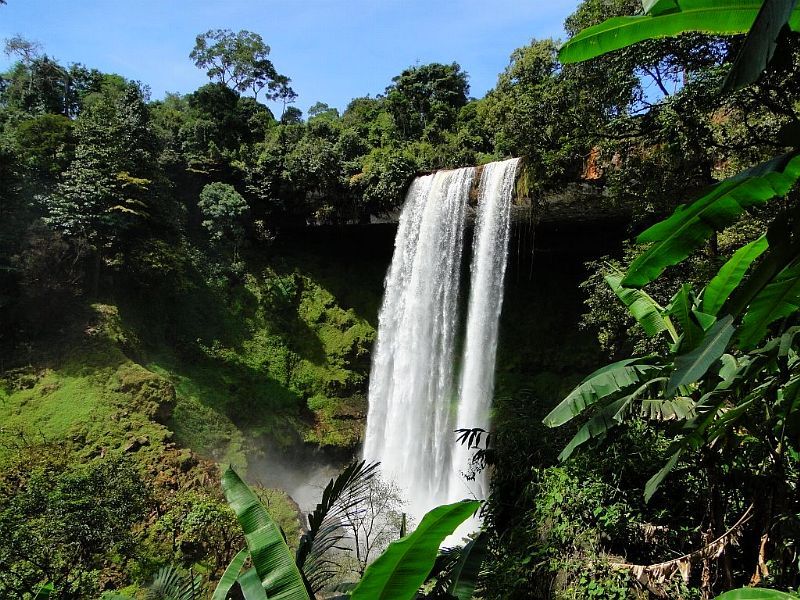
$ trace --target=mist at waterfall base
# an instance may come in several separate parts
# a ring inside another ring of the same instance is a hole
[[[485,472],[466,478],[474,451],[456,442],[455,429],[480,428],[488,430],[508,246],[511,202],[519,160],[513,159],[484,165],[481,172],[470,266],[469,290],[463,339],[459,330],[464,320],[459,313],[462,252],[469,194],[478,170],[473,167],[439,172],[417,178],[409,189],[400,218],[392,262],[387,274],[369,383],[369,406],[363,458],[381,462],[384,478],[392,480],[404,491],[410,512],[418,523],[424,514],[437,505],[467,498],[485,498],[488,490]]]

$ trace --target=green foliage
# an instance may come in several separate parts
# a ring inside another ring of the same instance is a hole
[[[673,335],[669,351],[639,360],[652,370],[653,379],[637,389],[629,378],[621,385],[604,387],[602,380],[585,392],[591,401],[562,403],[565,418],[570,419],[568,407],[579,413],[592,406],[583,426],[562,453],[562,459],[591,438],[603,438],[616,425],[635,423],[636,415],[649,419],[672,440],[667,463],[644,484],[645,502],[667,492],[661,483],[685,461],[706,473],[712,483],[708,504],[716,506],[722,493],[751,504],[764,523],[774,523],[772,510],[765,511],[757,481],[769,479],[775,487],[769,497],[785,494],[793,485],[792,469],[782,452],[770,454],[770,445],[789,443],[796,421],[795,386],[796,352],[794,323],[797,249],[792,239],[795,223],[792,212],[777,213],[766,235],[740,248],[717,272],[698,299],[687,282],[680,286],[665,310],[654,302],[634,304],[637,296],[627,289],[653,283],[668,267],[679,264],[714,235],[770,199],[790,194],[800,174],[795,150],[723,180],[640,235],[638,241],[652,245],[633,261],[622,282],[609,281],[615,292],[648,332],[658,333],[656,317],[668,318],[679,327],[680,336]],[[775,51],[777,36],[795,3],[737,3],[742,10],[711,20],[710,12],[731,9],[719,3],[656,2],[645,3],[649,16],[612,19],[578,34],[562,50],[562,60],[579,60],[644,39],[685,31],[713,31],[731,33],[752,28],[727,84],[729,90],[754,81],[775,55],[785,61],[792,48],[788,38],[780,37],[782,47]],[[783,325],[769,338],[768,325],[783,317]],[[730,473],[754,484],[745,490]],[[767,336],[767,341],[758,350],[751,349]],[[638,393],[655,383],[643,399]],[[741,461],[736,452],[747,452],[748,458]],[[632,410],[632,399],[640,405],[639,411]],[[729,347],[735,338],[740,349]],[[778,558],[783,570],[789,565]],[[674,419],[673,427],[662,424]]]
[[[232,244],[235,253],[244,239],[243,220],[249,210],[246,200],[229,184],[215,182],[205,186],[201,192],[198,207],[204,219],[201,224],[214,242]]]
[[[280,530],[256,496],[230,467],[223,473],[222,486],[229,504],[236,514],[245,536],[253,567],[269,597],[308,600],[309,596],[299,570],[293,559]],[[245,588],[246,580],[241,587]]]
[[[752,264],[768,247],[766,236],[762,236],[757,239],[743,246],[733,254],[729,260],[721,267],[717,275],[709,282],[704,291],[701,304],[702,312],[712,315],[717,315],[727,299],[742,281],[747,271]]]
[[[444,539],[479,508],[479,501],[465,501],[438,507],[427,513],[413,533],[391,544],[387,550],[370,565],[351,595],[354,600],[391,598],[399,600],[414,598],[419,588],[429,574],[438,549]]]
[[[163,222],[164,211],[157,201],[154,142],[146,108],[140,91],[130,84],[120,96],[102,96],[78,119],[74,131],[77,142],[74,159],[54,193],[45,200],[47,214],[45,219],[48,224],[71,238],[83,238],[92,243],[99,253],[109,258],[129,245],[132,231],[152,219],[161,227],[171,225]]]
[[[734,34],[747,32],[753,26],[762,4],[760,0],[745,2],[734,0],[722,1],[697,0],[686,2],[675,2],[671,8],[665,3],[655,3],[653,7],[656,11],[643,16],[621,17],[610,19],[598,25],[586,29],[571,38],[561,49],[560,57],[563,62],[575,62],[590,59],[648,39],[671,36],[690,31],[707,33]],[[792,13],[790,24],[796,31],[800,26],[800,13]],[[750,48],[757,54],[766,54],[755,48]],[[779,29],[786,20],[776,23]],[[756,65],[763,69],[766,62]]]
[[[562,425],[587,408],[599,401],[609,396],[623,391],[652,377],[653,366],[640,359],[626,359],[599,369],[590,375],[577,387],[555,408],[544,419],[545,424],[552,427]]]
[[[790,600],[797,597],[796,595],[783,592],[777,590],[773,590],[758,588],[741,588],[743,589],[732,590],[718,596],[716,600]]]
[[[396,125],[404,138],[413,139],[419,136],[429,140],[440,132],[454,126],[460,108],[466,105],[469,89],[466,74],[456,62],[449,65],[436,63],[407,68],[399,75],[392,79],[393,84],[386,88],[386,101],[389,112],[393,115]]]
[[[20,148],[20,156],[27,164],[31,168],[50,179],[55,179],[70,163],[74,149],[72,136],[73,122],[63,115],[45,114],[36,116],[21,122],[17,125],[15,133],[16,141]]]
[[[653,226],[638,236],[637,242],[653,244],[647,251],[634,261],[622,283],[628,287],[641,287],[658,277],[666,267],[684,260],[716,231],[734,223],[746,209],[754,207],[773,198],[786,195],[800,176],[800,156],[787,154],[747,170],[716,185],[704,195],[689,204],[679,207],[671,217]]]
[[[99,577],[108,555],[118,557],[119,564],[136,556],[134,527],[144,516],[149,509],[151,501],[147,488],[130,460],[117,456],[98,459],[83,465],[68,466],[62,457],[52,453],[7,471],[0,487],[3,508],[0,514],[0,592],[7,597],[21,597],[43,580],[52,582],[55,591],[50,598],[67,598],[82,594],[92,595],[99,592]]]

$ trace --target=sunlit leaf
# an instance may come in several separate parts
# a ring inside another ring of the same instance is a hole
[[[704,289],[701,305],[703,311],[712,315],[716,315],[733,291],[741,282],[750,266],[768,247],[768,242],[766,236],[762,236],[737,250],[712,279]]]
[[[549,427],[556,427],[562,425],[602,399],[623,390],[657,374],[658,367],[647,363],[648,358],[635,358],[620,361],[599,369],[590,375],[580,384],[544,418],[543,423]]]
[[[568,63],[583,61],[649,39],[673,36],[686,32],[697,32],[721,35],[742,34],[751,29],[762,6],[761,0],[675,0],[680,10],[676,10],[667,3],[655,1],[651,5],[651,10],[657,11],[650,15],[618,17],[610,19],[581,31],[562,46],[559,55],[561,62]],[[800,28],[800,11],[795,9],[788,24],[796,31]]]
[[[453,533],[455,529],[478,509],[480,501],[464,501],[437,507],[426,514],[415,531],[403,538],[392,543],[367,569],[351,596],[352,600],[411,600],[427,577],[436,559],[438,550],[445,538]]]
[[[663,331],[674,331],[668,318],[663,317],[663,308],[646,293],[639,289],[622,287],[621,283],[623,278],[622,273],[613,273],[605,276],[605,280],[614,292],[620,299],[648,336],[653,336]]]
[[[235,472],[232,468],[228,467],[222,477],[222,487],[229,504],[234,511],[242,528],[252,561],[268,597],[272,600],[309,600],[309,596],[299,570],[278,526],[272,519],[258,498]]]
[[[632,263],[621,285],[629,287],[642,287],[660,275],[666,267],[679,263],[704,243],[714,233],[734,223],[746,209],[759,205],[773,198],[785,195],[800,177],[800,157],[796,152],[780,156],[742,172],[713,186],[700,198],[690,203],[678,207],[671,216],[649,228],[637,238],[637,242],[654,244]]]

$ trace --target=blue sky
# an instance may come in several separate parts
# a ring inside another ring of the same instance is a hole
[[[162,98],[165,92],[190,92],[208,80],[188,59],[196,34],[213,28],[246,29],[259,33],[272,48],[271,57],[278,71],[292,78],[292,86],[299,95],[296,105],[304,111],[318,100],[341,109],[354,97],[381,93],[395,74],[416,63],[457,61],[470,74],[471,94],[478,98],[494,85],[498,73],[506,67],[510,53],[535,37],[564,37],[562,22],[578,4],[576,0],[119,0],[8,0],[7,6],[0,6],[0,40],[18,34],[41,43],[47,53],[63,63],[80,62],[107,72],[114,72],[150,85],[153,99]],[[5,69],[10,60],[0,54],[0,68]]]

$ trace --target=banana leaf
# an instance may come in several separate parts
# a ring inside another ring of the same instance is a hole
[[[723,593],[714,600],[796,600],[799,596],[780,591],[761,588],[742,588],[733,590]]]
[[[777,48],[779,35],[790,19],[798,0],[764,0],[760,10],[753,25],[748,32],[745,42],[739,52],[732,68],[723,85],[723,92],[732,92],[755,82],[771,61]]]
[[[646,503],[650,500],[668,474],[673,470],[684,450],[684,448],[680,448],[675,452],[674,452],[664,467],[648,480],[645,486],[644,497]]]
[[[544,418],[543,423],[549,427],[556,427],[562,425],[581,413],[588,407],[613,394],[620,392],[657,374],[661,367],[647,362],[651,357],[627,359],[606,366],[592,373]]]
[[[658,16],[662,14],[679,11],[680,9],[677,0],[645,0],[641,3],[643,4],[644,13],[653,16]]]
[[[778,319],[789,316],[800,309],[800,260],[786,268],[754,298],[744,317],[739,331],[738,344],[742,349],[748,349],[753,347],[765,337],[769,325]]]
[[[486,531],[481,531],[477,536],[464,546],[452,571],[452,580],[448,592],[452,596],[454,596],[460,600],[471,600],[476,589],[478,578],[484,561],[488,555],[488,535]]]
[[[684,353],[693,349],[702,341],[704,334],[704,329],[698,321],[693,311],[694,303],[694,296],[691,285],[686,282],[674,296],[670,305],[667,310],[670,316],[674,316],[681,328],[680,348]]]
[[[605,280],[617,296],[625,305],[647,335],[651,337],[663,331],[669,331],[675,342],[677,337],[674,328],[668,318],[664,316],[662,307],[646,293],[639,289],[622,287],[621,283],[623,278],[622,273],[614,273],[604,276]]]
[[[779,211],[768,228],[766,235],[769,248],[762,256],[762,258],[745,280],[733,291],[720,312],[738,317],[742,315],[758,294],[778,276],[780,272],[800,258],[800,206],[793,206],[790,210]]]
[[[243,530],[250,555],[255,569],[270,600],[310,600],[303,579],[278,525],[274,522],[258,498],[241,479],[232,468],[228,467],[222,477],[222,488],[228,503],[234,511]]]
[[[603,407],[598,413],[593,416],[584,424],[561,452],[558,457],[560,461],[565,461],[572,455],[577,448],[592,439],[603,436],[611,429],[622,423],[625,417],[629,413],[632,403],[647,391],[653,384],[667,381],[666,377],[656,377],[645,382],[631,393],[620,398]]]
[[[689,397],[681,397],[670,399],[650,399],[642,400],[640,415],[644,418],[654,421],[684,420],[695,416],[695,402]]]
[[[762,204],[773,198],[786,195],[800,176],[800,154],[793,152],[778,157],[744,171],[711,187],[704,195],[689,204],[679,206],[671,216],[647,229],[636,238],[639,243],[652,243],[653,245],[632,263],[621,285],[627,287],[641,287],[652,281],[662,273],[666,267],[679,263],[704,243],[713,233],[734,223],[746,209]]]
[[[249,569],[238,578],[239,585],[245,600],[269,600],[260,578],[255,568]]]
[[[670,397],[679,386],[686,385],[698,381],[716,361],[720,359],[725,352],[727,346],[736,330],[733,324],[733,317],[729,315],[718,321],[708,330],[699,345],[691,351],[675,358],[675,369],[672,373],[665,393]]]
[[[701,303],[702,310],[706,313],[716,315],[731,294],[741,282],[750,266],[768,247],[768,242],[766,236],[762,236],[737,250],[712,279],[704,290]]]
[[[480,502],[464,500],[456,503],[437,507],[426,514],[414,532],[403,538],[392,543],[367,569],[351,596],[351,600],[412,600],[425,580],[436,560],[438,549],[445,538],[478,509]]]
[[[242,568],[249,555],[249,551],[245,548],[235,555],[235,556],[226,568],[212,596],[212,600],[226,600],[227,596],[229,592],[236,582]]]
[[[678,10],[671,3],[655,1],[649,4],[651,15],[616,17],[581,31],[562,46],[558,57],[562,63],[580,62],[649,39],[673,36],[686,32],[697,32],[721,35],[741,34],[749,31],[756,21],[762,6],[762,0],[675,0]],[[794,9],[789,20],[790,27],[796,32],[800,28],[800,11]]]
[[[595,415],[590,418],[577,432],[561,452],[557,458],[561,461],[565,461],[572,455],[577,448],[592,439],[600,437],[604,435],[611,429],[619,425],[619,421],[614,417],[622,411],[626,411],[631,402],[630,398],[626,396],[616,400],[604,407]]]

